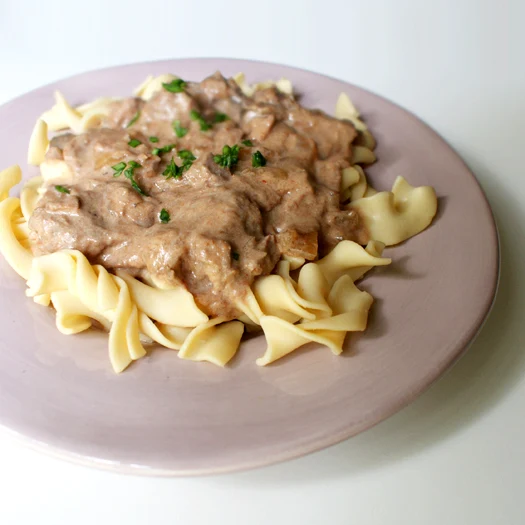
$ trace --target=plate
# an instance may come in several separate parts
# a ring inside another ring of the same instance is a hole
[[[219,69],[227,77],[243,70],[249,82],[286,77],[291,79],[304,104],[333,113],[337,96],[344,90],[353,99],[378,141],[378,163],[366,171],[375,188],[388,191],[397,175],[402,175],[413,185],[434,185],[439,197],[439,213],[432,227],[403,244],[385,252],[395,260],[391,266],[371,272],[360,285],[376,298],[366,333],[349,335],[343,356],[334,357],[328,349],[311,344],[268,367],[258,367],[254,360],[265,352],[264,337],[248,339],[227,368],[181,360],[173,350],[154,350],[119,376],[112,373],[107,354],[107,334],[95,331],[67,337],[55,330],[53,311],[37,305],[24,296],[25,284],[0,257],[0,425],[43,450],[73,460],[123,472],[162,475],[205,474],[245,469],[293,458],[336,443],[369,428],[407,405],[456,361],[479,330],[490,309],[497,286],[499,262],[498,235],[490,208],[476,179],[456,153],[428,126],[398,106],[356,86],[308,71],[268,63],[225,59],[184,59],[121,66],[82,74],[30,92],[0,108],[0,166],[21,163],[25,179],[37,174],[37,169],[24,165],[28,141],[36,118],[53,104],[53,92],[59,88],[74,105],[102,96],[127,96],[147,75],[173,72],[188,80],[199,80]]]

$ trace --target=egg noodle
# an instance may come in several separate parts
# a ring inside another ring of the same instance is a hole
[[[44,158],[49,145],[48,132],[66,129],[79,133],[98,125],[109,112],[109,103],[115,99],[101,98],[73,109],[58,91],[55,105],[38,120],[29,143],[28,163],[40,166],[41,176],[29,180],[22,189],[20,199],[8,194],[22,179],[21,167],[14,165],[0,172],[0,251],[13,269],[27,281],[27,295],[40,305],[55,307],[57,329],[64,334],[75,334],[90,328],[95,321],[109,332],[109,356],[114,372],[122,372],[131,362],[146,355],[144,345],[153,342],[177,351],[180,358],[224,366],[237,352],[244,332],[262,328],[267,342],[266,351],[255,363],[266,366],[311,341],[327,347],[335,354],[341,354],[346,333],[365,330],[373,297],[354,283],[373,267],[388,265],[392,260],[381,256],[385,246],[395,245],[417,234],[429,226],[437,211],[437,197],[432,187],[413,187],[401,176],[396,179],[391,191],[377,191],[369,185],[362,166],[375,161],[375,140],[347,95],[342,93],[337,102],[335,113],[337,118],[352,121],[359,135],[353,146],[353,165],[343,170],[341,194],[344,207],[358,210],[372,239],[365,248],[352,241],[342,241],[325,257],[315,262],[307,262],[302,258],[283,257],[271,275],[257,277],[247,295],[236,306],[243,314],[238,320],[228,321],[220,317],[210,319],[198,307],[191,293],[182,285],[172,289],[161,289],[138,280],[121,270],[110,274],[102,265],[91,265],[85,256],[77,250],[63,250],[36,258],[30,248],[28,221],[42,192],[41,185],[55,178],[63,180],[68,171],[64,161]],[[250,96],[257,90],[271,86],[292,95],[292,85],[287,79],[248,86],[242,73],[234,79],[245,94]],[[162,84],[176,78],[172,74],[149,78],[135,90],[135,95],[147,100],[161,88]]]

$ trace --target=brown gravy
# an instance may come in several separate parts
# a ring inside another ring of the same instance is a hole
[[[369,236],[356,212],[342,209],[340,203],[341,170],[350,165],[355,130],[351,123],[337,120],[319,111],[304,108],[291,97],[271,88],[256,92],[252,98],[244,96],[234,81],[217,73],[199,83],[187,83],[183,92],[173,93],[164,89],[147,101],[131,98],[113,102],[110,115],[99,127],[79,135],[64,134],[52,140],[47,157],[66,161],[75,179],[62,193],[54,186],[60,182],[49,183],[29,222],[33,251],[38,255],[65,249],[79,249],[90,261],[110,269],[124,269],[145,280],[151,278],[168,286],[183,283],[195,297],[200,307],[211,316],[236,317],[239,313],[235,306],[255,277],[270,273],[283,254],[313,260],[346,238],[365,245]],[[228,159],[235,160],[235,153],[221,157],[225,145],[238,147],[238,161],[228,166]],[[181,150],[191,151],[185,158],[178,158]],[[131,161],[138,164],[125,177]],[[175,148],[165,152],[155,150],[171,145]],[[254,153],[257,165],[252,166]]]

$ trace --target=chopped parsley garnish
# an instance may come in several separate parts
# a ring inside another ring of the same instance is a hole
[[[150,138],[149,136],[149,141],[153,143],[157,143],[159,142],[159,138],[155,136],[151,136]]]
[[[211,125],[206,122],[205,120],[198,111],[194,110],[193,109],[190,113],[190,118],[195,121],[199,122],[200,127],[201,131],[207,131],[211,129]]]
[[[261,154],[261,152],[257,150],[256,152],[252,154],[252,166],[255,167],[261,167],[266,165],[266,161],[265,157]]]
[[[175,133],[178,138],[182,138],[188,133],[188,129],[184,127],[181,126],[181,121],[179,120],[175,120],[172,124],[173,129]]]
[[[240,257],[239,253],[235,252],[232,252],[232,258],[237,261],[238,261]]]
[[[147,196],[147,194],[137,183],[134,178],[134,170],[142,166],[135,161],[130,161],[128,164],[128,168],[124,170],[124,175],[130,182],[133,189],[143,196]]]
[[[142,142],[140,140],[136,139],[131,139],[128,143],[128,145],[134,148],[142,144]]]
[[[135,161],[131,160],[126,166],[126,162],[121,162],[111,167],[114,171],[113,177],[118,177],[124,173],[124,175],[130,182],[133,189],[143,196],[147,196],[147,194],[137,183],[134,178],[134,170],[142,166]]]
[[[56,185],[55,188],[55,190],[61,193],[70,194],[70,190],[69,189],[65,187],[60,185]]]
[[[162,83],[163,88],[169,92],[174,93],[178,93],[183,92],[187,84],[184,80],[183,80],[179,78],[177,79],[173,79],[171,82],[167,83]]]
[[[243,140],[242,143],[244,146],[249,147],[253,147],[253,143],[251,141],[247,139],[248,140]]]
[[[195,121],[199,123],[201,131],[207,131],[213,127],[213,123],[220,123],[230,119],[226,113],[217,112],[215,113],[211,122],[207,122],[205,118],[196,110],[192,110],[190,113],[190,118]],[[174,124],[174,128],[178,136],[181,136],[177,132],[175,125],[178,122],[180,127],[180,121],[175,121]],[[181,130],[185,131],[183,137],[186,133],[188,131],[184,128],[180,128]]]
[[[155,155],[159,155],[170,152],[175,146],[175,144],[170,144],[160,148],[155,148],[152,150],[152,154]]]
[[[140,111],[137,111],[135,115],[134,115],[126,126],[126,128],[128,128],[132,126],[132,125],[136,123],[140,116]]]
[[[216,112],[214,116],[213,121],[215,123],[220,123],[230,119],[229,118],[227,114],[219,112]]]
[[[238,145],[231,146],[225,145],[222,150],[222,155],[215,155],[213,158],[214,162],[225,168],[233,168],[237,164],[239,155],[239,149],[240,149]]]
[[[183,149],[178,152],[178,157],[183,161],[181,166],[183,171],[186,171],[190,169],[194,160],[196,160],[196,158],[191,151]]]
[[[118,177],[122,174],[123,170],[126,168],[126,164],[125,162],[121,162],[111,167],[115,172],[113,175],[114,177]]]
[[[160,221],[164,224],[167,224],[170,220],[170,215],[168,211],[164,208],[163,208],[160,213],[159,216]]]
[[[179,151],[177,155],[183,161],[180,167],[175,162],[174,156],[162,174],[168,179],[173,178],[178,178],[182,177],[183,173],[191,168],[193,161],[197,159],[192,152],[188,150],[184,149]]]
[[[196,160],[196,158],[193,153],[189,150],[185,149],[181,149],[177,154],[180,159],[192,161]]]
[[[178,178],[182,177],[183,171],[183,166],[179,167],[175,162],[174,157],[172,157],[170,162],[167,166],[165,170],[164,169],[163,174],[167,179],[174,178]]]

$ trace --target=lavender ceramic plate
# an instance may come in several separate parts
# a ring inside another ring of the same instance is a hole
[[[54,89],[59,89],[76,105],[99,96],[125,96],[149,74],[174,73],[191,80],[199,80],[218,69],[228,76],[244,70],[250,82],[284,76],[290,78],[306,104],[332,113],[339,92],[346,91],[357,104],[378,141],[378,163],[367,171],[376,189],[389,189],[396,176],[402,174],[414,185],[432,184],[440,197],[438,219],[426,232],[386,253],[395,259],[391,267],[372,272],[361,285],[376,297],[367,332],[347,339],[347,351],[340,357],[333,356],[329,350],[311,345],[268,367],[259,369],[253,361],[265,351],[263,336],[247,341],[227,369],[180,360],[174,351],[156,350],[118,377],[112,373],[107,356],[107,335],[97,331],[66,337],[56,330],[52,311],[35,304],[24,296],[25,283],[1,259],[0,269],[0,425],[43,449],[69,459],[120,471],[148,474],[197,474],[237,470],[273,463],[320,449],[361,432],[396,412],[420,394],[460,356],[481,326],[492,304],[498,277],[498,240],[491,210],[474,176],[443,140],[417,118],[384,99],[349,84],[313,73],[283,66],[247,61],[215,59],[187,59],[122,66],[79,75],[33,91],[0,108],[0,166],[21,163],[26,178],[35,175],[37,170],[24,165],[28,140],[36,117],[52,105]]]

